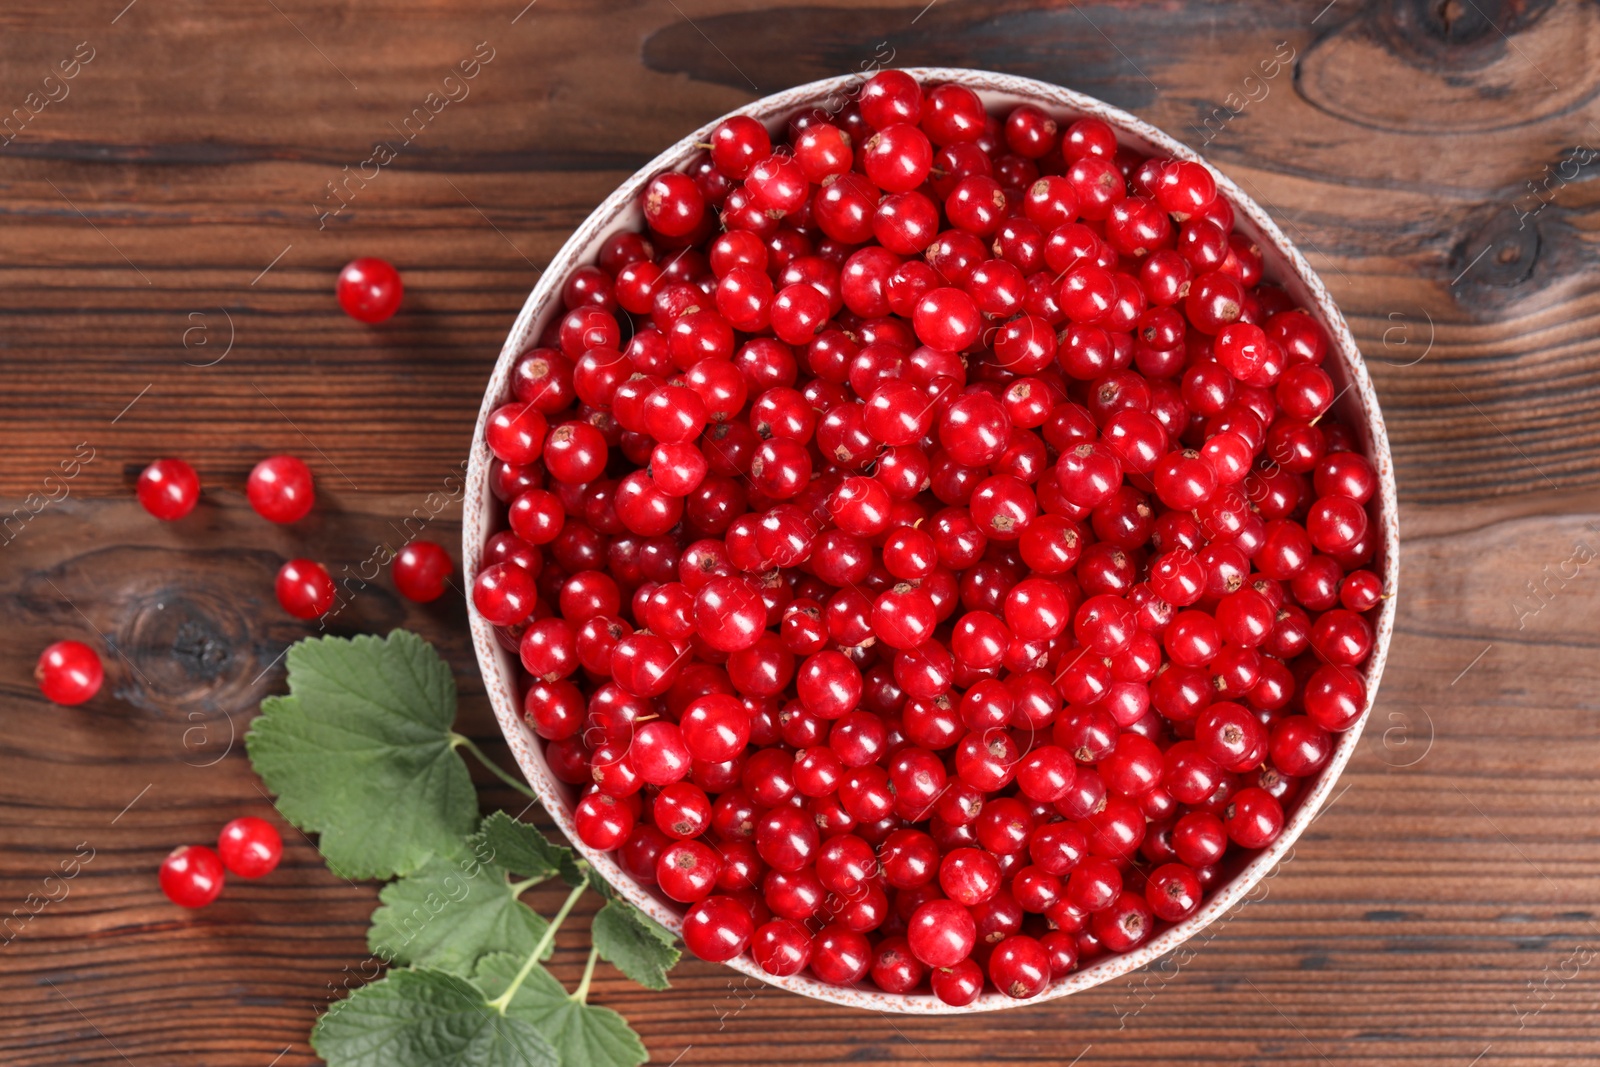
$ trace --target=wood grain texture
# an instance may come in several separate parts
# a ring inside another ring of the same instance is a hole
[[[761,3],[425,2],[207,4],[197,0],[17,0],[0,12],[0,126],[21,107],[27,123],[0,151],[0,593],[7,635],[0,652],[0,1061],[20,1067],[184,1063],[252,1067],[314,1063],[304,1038],[318,1012],[360,971],[376,888],[332,877],[307,839],[291,838],[281,870],[190,916],[160,898],[153,870],[174,844],[208,840],[229,817],[271,811],[237,743],[261,697],[282,687],[281,651],[307,629],[281,616],[268,589],[282,558],[316,555],[341,576],[418,528],[453,546],[460,509],[449,502],[488,372],[516,309],[554,249],[620,178],[689,129],[759,93],[858,68],[888,44],[899,63],[975,65],[1053,80],[1129,108],[1205,151],[1269,209],[1322,273],[1360,339],[1390,423],[1405,530],[1401,618],[1375,717],[1338,798],[1270,881],[1187,955],[1084,995],[991,1016],[922,1020],[848,1012],[751,985],[715,965],[682,964],[670,994],[645,993],[602,966],[595,996],[628,1015],[660,1064],[928,1063],[1315,1065],[1580,1064],[1600,1060],[1598,972],[1600,563],[1570,564],[1600,550],[1600,295],[1595,291],[1600,8],[1579,2],[1212,3]],[[458,600],[408,606],[381,579],[351,590],[334,632],[417,628],[456,668],[467,734],[495,739]],[[255,521],[239,496],[245,473],[269,449],[303,454],[319,476],[319,510],[289,530]],[[335,268],[359,254],[385,255],[406,271],[407,307],[376,331],[342,317],[330,295]],[[29,677],[39,648],[69,634],[97,642],[109,667],[105,691],[79,710],[46,706]],[[335,216],[329,192],[483,44],[494,58]],[[200,511],[174,527],[151,522],[129,499],[136,470],[162,453],[189,457],[208,486]],[[24,102],[85,40],[93,50],[63,97],[32,113]],[[558,947],[555,972],[570,984],[582,967],[581,926]],[[484,775],[485,803],[522,806]]]

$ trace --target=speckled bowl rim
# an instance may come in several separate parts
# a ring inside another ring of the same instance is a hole
[[[1188,147],[1139,118],[1091,97],[1033,79],[972,69],[906,68],[923,83],[953,82],[974,89],[991,108],[1030,101],[1059,117],[1095,116],[1112,125],[1122,143],[1143,152],[1206,164],[1235,208],[1239,227],[1261,245],[1268,277],[1280,284],[1327,328],[1332,346],[1326,366],[1344,392],[1337,407],[1366,445],[1381,480],[1375,506],[1384,586],[1392,594],[1398,590],[1399,540],[1395,480],[1386,432],[1373,387],[1352,334],[1319,278],[1260,205]],[[1326,801],[1342,769],[1355,752],[1378,687],[1392,635],[1397,600],[1391,594],[1380,609],[1373,652],[1365,671],[1368,699],[1360,721],[1340,736],[1329,764],[1309,788],[1279,838],[1191,916],[1132,952],[1103,959],[1054,983],[1043,995],[1025,1002],[988,992],[966,1007],[947,1006],[930,995],[893,995],[866,986],[838,987],[802,975],[783,978],[768,975],[747,956],[730,961],[727,966],[769,984],[811,998],[855,1008],[919,1015],[964,1014],[1034,1003],[1089,989],[1152,963],[1215,922],[1245,896],[1283,859]],[[495,528],[496,501],[487,485],[491,458],[485,442],[485,423],[493,409],[510,398],[510,373],[517,356],[536,341],[548,315],[560,307],[561,283],[572,268],[593,261],[599,242],[618,230],[639,227],[638,195],[649,178],[663,170],[684,168],[724,116],[683,138],[630,177],[587,218],[555,256],[526,301],[505,342],[485,394],[473,438],[465,499],[462,561],[469,583],[479,571],[481,546]],[[520,712],[517,658],[501,646],[490,624],[470,605],[469,616],[476,653],[493,709],[519,766],[562,831],[622,895],[674,931],[681,932],[681,911],[634,883],[609,856],[578,843],[565,786],[554,778]],[[797,110],[844,98],[860,85],[860,75],[824,79],[768,96],[728,114],[749,116],[772,126]]]

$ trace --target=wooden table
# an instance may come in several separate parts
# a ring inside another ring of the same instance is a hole
[[[459,473],[486,376],[522,298],[568,232],[620,179],[690,128],[761,93],[877,62],[982,66],[1052,80],[1122,105],[1204,150],[1271,211],[1330,284],[1361,341],[1393,435],[1405,537],[1400,623],[1372,724],[1334,802],[1275,876],[1189,959],[1062,1001],[991,1015],[930,1021],[855,1013],[737,984],[723,967],[685,962],[670,994],[647,994],[602,966],[596,997],[627,1014],[660,1064],[836,1063],[1552,1064],[1600,1060],[1596,991],[1600,574],[1596,194],[1598,8],[1572,2],[1137,4],[822,3],[770,9],[718,0],[648,3],[313,3],[306,0],[13,0],[0,25],[0,392],[3,642],[0,646],[0,915],[15,915],[0,953],[0,1060],[11,1065],[308,1064],[308,1028],[360,960],[377,889],[336,879],[298,836],[277,873],[191,915],[164,902],[153,875],[170,847],[210,839],[227,818],[272,811],[237,742],[262,697],[282,688],[281,651],[304,632],[271,602],[271,574],[291,554],[356,567],[413,515],[453,547],[460,509],[425,503]],[[495,739],[457,598],[419,609],[376,582],[356,596],[336,630],[417,629],[446,650],[463,688],[467,732]],[[272,450],[304,455],[319,477],[319,509],[299,526],[268,529],[242,502],[245,472]],[[80,710],[47,706],[29,676],[40,647],[65,635],[93,640],[108,661],[105,691]],[[357,254],[388,257],[406,272],[407,306],[375,330],[344,318],[331,298],[334,271]],[[169,453],[194,462],[207,488],[199,512],[176,526],[151,522],[131,499],[137,470]],[[416,121],[453,66],[477,55],[469,94]],[[553,965],[570,985],[582,965],[581,927]],[[405,142],[392,164],[362,170],[377,141]],[[488,803],[516,799],[483,776]],[[76,856],[77,878],[44,881]]]

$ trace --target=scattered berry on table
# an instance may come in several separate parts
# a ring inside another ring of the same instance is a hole
[[[151,515],[164,521],[175,521],[188,515],[197,504],[200,493],[200,483],[197,474],[189,464],[180,459],[166,458],[154,461],[141,472],[137,485],[137,493],[140,504]]]
[[[216,852],[204,846],[186,845],[174,849],[162,862],[159,872],[159,883],[162,891],[170,901],[182,907],[194,909],[209,905],[221,893],[225,878],[223,864]]]
[[[89,645],[73,640],[65,640],[51,644],[40,655],[35,668],[35,680],[44,696],[54,703],[66,706],[79,705],[92,698],[100,689],[103,679],[103,667],[97,654]]]
[[[254,467],[247,481],[247,497],[252,507],[258,514],[272,522],[283,524],[293,523],[304,517],[313,507],[315,496],[311,471],[303,461],[289,455],[278,455],[263,460]]]
[[[231,821],[224,826],[219,836],[217,852],[228,872],[244,878],[259,878],[277,868],[282,852],[282,838],[272,824],[260,818],[246,816]]]
[[[436,543],[419,539],[407,543],[396,556],[392,564],[392,575],[396,587],[403,596],[416,602],[430,602],[441,596],[448,585],[448,580],[453,571],[453,564],[447,551]]]
[[[333,606],[336,595],[335,585],[325,568],[320,564],[308,559],[292,559],[283,564],[276,577],[275,590],[278,601],[285,611],[297,618],[309,620],[322,616]]]
[[[402,301],[403,291],[401,276],[392,265],[380,258],[364,257],[352,261],[340,271],[336,287],[336,295],[341,308],[352,318],[367,324],[381,323],[393,316]]]

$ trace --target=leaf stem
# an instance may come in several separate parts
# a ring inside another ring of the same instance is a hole
[[[556,915],[512,982],[500,996],[488,1002],[490,1006],[504,1016],[507,1007],[538,961],[553,941],[556,933],[580,897],[587,887],[586,882],[573,888]]]
[[[568,997],[573,1001],[582,1004],[586,1002],[598,956],[599,949],[592,945],[579,987]]]
[[[531,878],[524,881],[511,883],[510,886],[511,893],[513,898],[518,898],[531,887],[545,880],[541,878]]]
[[[495,763],[470,739],[460,734],[451,732],[451,744],[452,748],[464,748],[471,752],[487,769],[513,789],[534,800],[541,799],[526,784],[511,775]]]

